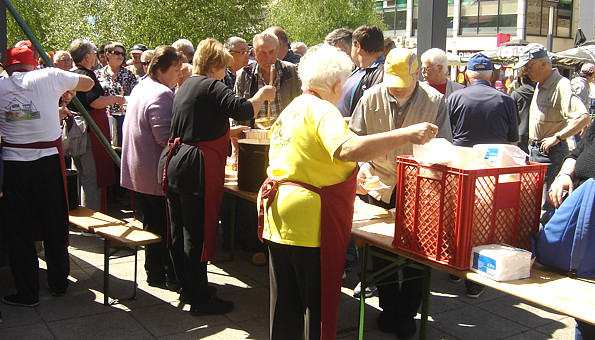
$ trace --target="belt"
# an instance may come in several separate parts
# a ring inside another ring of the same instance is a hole
[[[541,141],[536,139],[530,139],[528,143],[530,146],[539,147],[541,145]]]

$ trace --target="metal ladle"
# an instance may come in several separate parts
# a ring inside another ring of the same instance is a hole
[[[272,125],[274,121],[274,118],[271,118],[271,103],[267,101],[266,106],[267,104],[267,114],[266,118],[258,118],[255,120],[255,124],[261,129],[269,129]],[[272,85],[274,81],[275,68],[275,64],[274,63],[270,65],[270,80],[269,85]]]

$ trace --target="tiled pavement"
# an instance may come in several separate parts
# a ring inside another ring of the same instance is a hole
[[[105,307],[103,303],[102,285],[103,279],[103,242],[99,238],[83,237],[78,229],[72,228],[70,233],[71,283],[68,293],[62,297],[52,297],[45,286],[46,272],[41,270],[41,294],[39,306],[34,308],[17,307],[0,304],[3,321],[0,325],[0,339],[268,339],[268,268],[251,265],[249,253],[236,251],[236,261],[228,262],[228,253],[218,250],[217,261],[209,266],[209,281],[217,285],[218,295],[235,303],[235,311],[223,316],[192,317],[187,311],[189,307],[180,304],[176,293],[148,286],[143,268],[144,252],[139,252],[138,296],[136,300]],[[428,339],[506,339],[510,340],[547,339],[574,339],[574,319],[538,307],[502,293],[489,289],[478,299],[465,298],[463,283],[451,283],[446,273],[433,271]],[[339,320],[339,339],[356,339],[359,300],[352,298],[352,290],[358,282],[355,270],[349,273],[342,290],[343,294]],[[135,257],[127,256],[110,261],[112,295],[125,296],[131,293]],[[366,300],[365,339],[396,339],[396,335],[378,332],[375,319],[378,312],[378,299],[374,297]],[[0,294],[4,295],[14,293],[9,267],[0,267]],[[111,212],[121,218],[130,216],[129,212]],[[40,261],[42,268],[46,265]]]

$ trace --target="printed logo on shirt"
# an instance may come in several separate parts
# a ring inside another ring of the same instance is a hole
[[[32,101],[27,104],[22,103],[17,99],[13,99],[8,105],[4,107],[4,112],[3,112],[6,122],[25,121],[29,120],[40,119],[40,112],[37,110]]]

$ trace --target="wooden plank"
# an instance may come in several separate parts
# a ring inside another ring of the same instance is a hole
[[[225,176],[224,191],[230,194],[252,202],[257,202],[258,192],[252,192],[239,189],[237,182],[237,171],[226,168],[225,171]]]
[[[160,242],[161,237],[152,233],[128,224],[125,222],[107,215],[80,206],[77,208],[69,211],[69,221],[81,228],[97,234],[105,238],[123,245],[130,246],[141,245]]]
[[[595,279],[571,278],[549,270],[538,264],[533,264],[530,278],[510,281],[499,282],[471,271],[460,271],[424,258],[403,250],[392,247],[394,219],[373,219],[365,221],[357,221],[353,223],[352,236],[360,243],[364,242],[416,261],[429,266],[470,280],[528,301],[591,324],[595,324]]]

